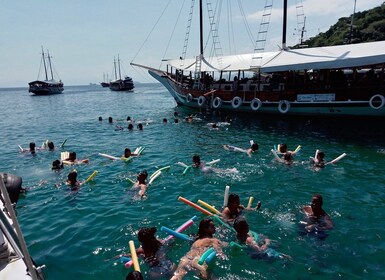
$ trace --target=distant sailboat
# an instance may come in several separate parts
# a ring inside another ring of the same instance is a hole
[[[114,57],[114,66],[115,80],[111,81],[110,84],[110,90],[115,91],[130,91],[134,89],[134,85],[131,77],[125,76],[123,81],[121,78],[121,74],[120,61],[119,56],[117,62],[116,61]],[[116,63],[117,64],[119,65],[117,67]],[[117,71],[118,69],[118,73]]]
[[[54,79],[54,75],[53,74],[51,57],[47,49],[47,54],[44,53],[43,46],[42,48],[42,61],[44,66],[45,76],[45,80],[43,81],[39,80],[40,71],[39,69],[38,80],[29,83],[29,92],[31,92],[35,94],[36,95],[43,95],[58,94],[62,93],[64,89],[64,85],[61,80],[58,81]],[[48,79],[48,71],[49,71],[51,75],[51,79]]]
[[[99,84],[103,87],[109,87],[110,85],[109,79],[108,78],[108,74],[103,74],[103,82],[102,82]]]

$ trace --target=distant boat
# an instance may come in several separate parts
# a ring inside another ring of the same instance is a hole
[[[110,87],[110,82],[108,82],[109,78],[108,80],[108,74],[103,74],[103,82],[102,82],[99,84],[103,87]]]
[[[35,94],[36,95],[43,95],[58,94],[62,93],[64,89],[64,85],[61,80],[58,81],[54,79],[54,75],[53,74],[51,57],[47,49],[47,54],[44,53],[43,46],[42,49],[42,61],[44,66],[45,76],[45,80],[43,81],[39,80],[38,76],[38,80],[30,82],[29,85],[29,92],[31,92]],[[51,79],[48,79],[48,71],[49,71],[51,75]],[[39,74],[40,76],[40,72],[39,70]]]
[[[125,76],[123,80],[121,77],[121,73],[120,62],[119,56],[117,62],[114,58],[114,66],[115,80],[111,81],[110,84],[110,90],[115,91],[131,91],[135,88],[134,87],[133,81],[131,77]],[[117,71],[118,69],[118,73]]]

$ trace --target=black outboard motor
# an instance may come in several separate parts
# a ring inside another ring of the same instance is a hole
[[[7,190],[11,201],[11,203],[17,203],[19,196],[23,189],[22,186],[22,178],[13,174],[6,173],[0,172],[0,180],[2,179]]]

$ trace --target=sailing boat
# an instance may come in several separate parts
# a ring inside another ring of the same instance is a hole
[[[103,74],[103,82],[102,82],[99,84],[103,87],[110,87],[110,83],[108,81],[108,74]]]
[[[185,59],[185,51],[182,56],[176,55],[177,59],[161,60],[167,62],[167,69],[157,69],[135,63],[130,64],[145,69],[169,91],[178,105],[194,108],[222,111],[243,112],[258,114],[298,115],[307,116],[360,116],[385,117],[385,41],[324,47],[296,49],[290,49],[286,45],[287,0],[283,0],[283,20],[282,45],[279,51],[267,52],[259,48],[256,41],[253,53],[223,56],[216,54],[208,58],[204,53],[202,9],[203,10],[202,0],[199,2],[200,18],[200,52],[195,58]],[[217,34],[216,29],[212,28],[210,33]],[[212,26],[214,21],[213,16],[209,19]],[[207,4],[209,14],[213,12]],[[213,38],[214,48],[217,38]]]
[[[48,50],[47,49],[47,54],[44,53],[43,46],[42,49],[42,60],[44,68],[45,74],[45,80],[43,81],[39,80],[40,70],[38,76],[38,80],[29,83],[29,92],[31,92],[35,94],[36,95],[43,95],[58,94],[62,93],[64,89],[63,84],[61,80],[57,81],[54,78],[52,67],[52,63],[51,58],[52,58],[49,54]],[[48,78],[48,72],[50,73],[51,77],[51,79]]]
[[[125,76],[123,80],[122,81],[121,74],[120,62],[119,55],[117,61],[116,61],[114,57],[114,66],[115,80],[114,80],[110,82],[110,90],[115,91],[131,91],[135,88],[134,87],[133,81],[131,77]],[[117,71],[118,69],[118,73]]]

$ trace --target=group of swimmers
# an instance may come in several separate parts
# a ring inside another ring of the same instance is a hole
[[[179,261],[177,266],[170,259],[166,257],[166,250],[170,250],[170,246],[165,246],[169,239],[160,240],[155,235],[157,231],[155,227],[143,227],[138,230],[138,239],[141,245],[136,251],[137,255],[143,257],[145,262],[150,267],[149,274],[154,280],[160,276],[167,277],[171,277],[171,280],[180,280],[193,269],[199,278],[203,279],[207,279],[209,275],[207,263],[201,261],[204,254],[210,250],[215,251],[215,256],[223,260],[227,259],[224,254],[222,248],[229,246],[246,249],[252,258],[259,259],[278,259],[291,260],[292,257],[277,251],[271,247],[272,243],[270,239],[265,235],[251,231],[247,221],[243,214],[243,210],[256,210],[244,206],[240,204],[240,200],[238,195],[233,193],[229,195],[227,205],[222,211],[220,215],[212,216],[216,219],[209,217],[200,221],[197,234],[190,239],[192,243],[190,249]],[[320,194],[315,194],[312,198],[311,204],[303,207],[303,211],[307,221],[301,221],[301,224],[306,224],[306,230],[309,232],[330,230],[334,227],[329,215],[322,209],[323,199]],[[214,222],[222,219],[221,225],[225,222],[235,235],[232,242],[223,241],[213,235],[216,233],[216,226]],[[123,254],[118,256],[132,256],[129,254]],[[255,208],[259,209],[260,205]]]

